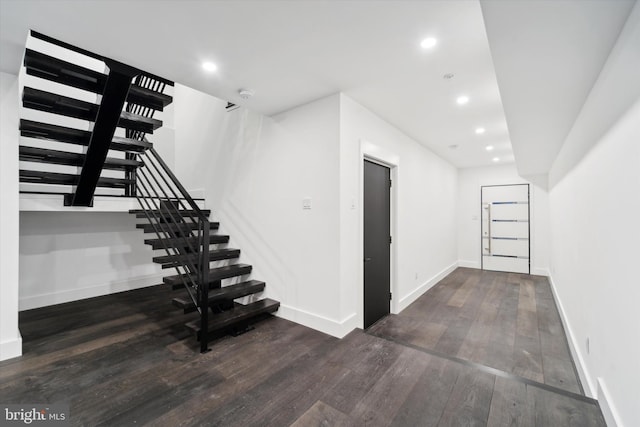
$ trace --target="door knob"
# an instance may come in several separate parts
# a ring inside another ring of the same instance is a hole
[[[365,262],[371,261],[371,258],[365,258],[364,261]]]

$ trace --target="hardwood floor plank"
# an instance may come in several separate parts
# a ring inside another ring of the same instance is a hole
[[[451,297],[447,302],[447,305],[460,308],[464,306],[466,302],[479,280],[479,276],[473,275],[467,278]]]
[[[435,426],[442,416],[458,376],[463,370],[461,365],[439,358],[434,357],[428,360],[428,365],[405,400],[390,425],[395,427],[414,426]]]
[[[397,359],[378,380],[376,383],[356,406],[350,415],[359,425],[389,425],[428,365],[429,357],[406,347]]]
[[[512,372],[516,375],[539,382],[544,383],[544,378],[542,360],[540,349],[539,339],[517,335],[514,347],[513,356],[513,363]]]
[[[534,408],[535,426],[542,426],[590,427],[605,427],[606,425],[599,409],[595,404],[583,402],[569,397],[553,393],[534,387],[527,387],[527,397],[530,407]]]
[[[330,426],[341,427],[353,426],[357,424],[349,416],[325,403],[321,401],[317,401],[316,403],[291,425],[291,427],[311,427],[315,426],[320,427]]]
[[[443,413],[437,425],[440,427],[452,426],[450,427],[467,426],[485,426],[487,422],[495,381],[495,376],[490,374],[471,369],[466,367],[458,376]]]
[[[534,409],[529,403],[527,399],[527,388],[526,384],[497,377],[492,398],[487,427],[504,427],[535,426]]]
[[[336,384],[325,392],[321,397],[323,401],[335,408],[347,414],[351,414],[356,406],[372,388],[378,380],[390,367],[397,360],[401,353],[401,347],[384,340],[369,336],[369,339],[364,339],[365,334],[353,333],[349,336],[349,350],[341,360],[335,359],[330,363],[340,363],[350,371]]]
[[[582,394],[582,391],[578,381],[571,361],[566,359],[543,353],[542,354],[542,362],[543,366],[545,383],[564,390],[570,391],[575,393]]]

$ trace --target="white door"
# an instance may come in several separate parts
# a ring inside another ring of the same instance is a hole
[[[482,269],[487,270],[523,273],[530,274],[529,213],[529,184],[524,184],[511,185],[481,186],[482,221]]]

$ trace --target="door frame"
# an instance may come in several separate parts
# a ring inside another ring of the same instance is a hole
[[[364,270],[363,266],[364,254],[364,160],[389,168],[392,185],[390,193],[390,231],[392,239],[390,254],[390,291],[393,297],[390,303],[390,313],[397,314],[398,310],[397,270],[396,266],[397,258],[397,197],[399,181],[399,156],[383,148],[368,141],[360,139],[359,174],[359,204],[361,208],[359,213],[358,268],[358,279],[357,299],[358,305],[357,312],[357,323],[360,328],[364,328]]]
[[[528,262],[528,273],[530,276],[532,269],[532,260],[531,243],[532,239],[531,230],[531,187],[529,183],[514,183],[512,184],[481,185],[480,188],[480,269],[484,271],[483,232],[483,222],[482,218],[483,212],[483,188],[488,187],[500,187],[522,185],[527,185],[527,194],[528,224],[528,251],[529,255]],[[495,270],[487,270],[491,272]]]

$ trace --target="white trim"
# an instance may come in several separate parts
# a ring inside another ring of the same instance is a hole
[[[559,312],[560,317],[566,334],[571,354],[575,364],[581,382],[585,390],[585,394],[589,397],[596,398],[596,390],[590,379],[586,365],[575,336],[570,325],[568,318],[557,292],[555,284],[551,275],[548,276],[554,300]]]
[[[481,263],[478,261],[462,260],[458,260],[457,266],[461,267],[477,269],[481,269]]]
[[[622,427],[623,425],[620,419],[621,419],[614,405],[607,388],[604,383],[604,379],[598,376],[597,381],[597,390],[598,402],[607,426],[610,427]]]
[[[137,199],[133,198],[113,196],[94,196],[94,207],[64,206],[64,196],[61,194],[43,194],[21,193],[20,196],[19,206],[20,211],[45,211],[68,212],[120,212],[127,213],[132,209],[141,209]],[[205,208],[204,200],[197,199],[196,203],[201,209]],[[200,190],[196,190],[199,195]],[[194,197],[191,191],[190,194]]]
[[[394,314],[398,314],[412,303],[441,280],[453,271],[459,266],[459,262],[455,262],[432,277],[417,288],[401,299],[395,305],[393,311]]]
[[[100,296],[136,289],[157,285],[162,282],[164,274],[155,274],[127,280],[119,280],[93,286],[66,290],[20,298],[19,303],[19,310],[21,311],[63,303]]]
[[[21,356],[22,354],[22,339],[18,331],[18,337],[12,340],[0,343],[0,361],[1,361]]]
[[[541,268],[532,268],[530,274],[533,275],[545,276],[550,277],[550,272],[547,270],[549,269]]]
[[[335,320],[281,303],[280,307],[275,314],[280,317],[338,338],[342,338],[357,327],[357,314],[353,313],[340,321]]]

